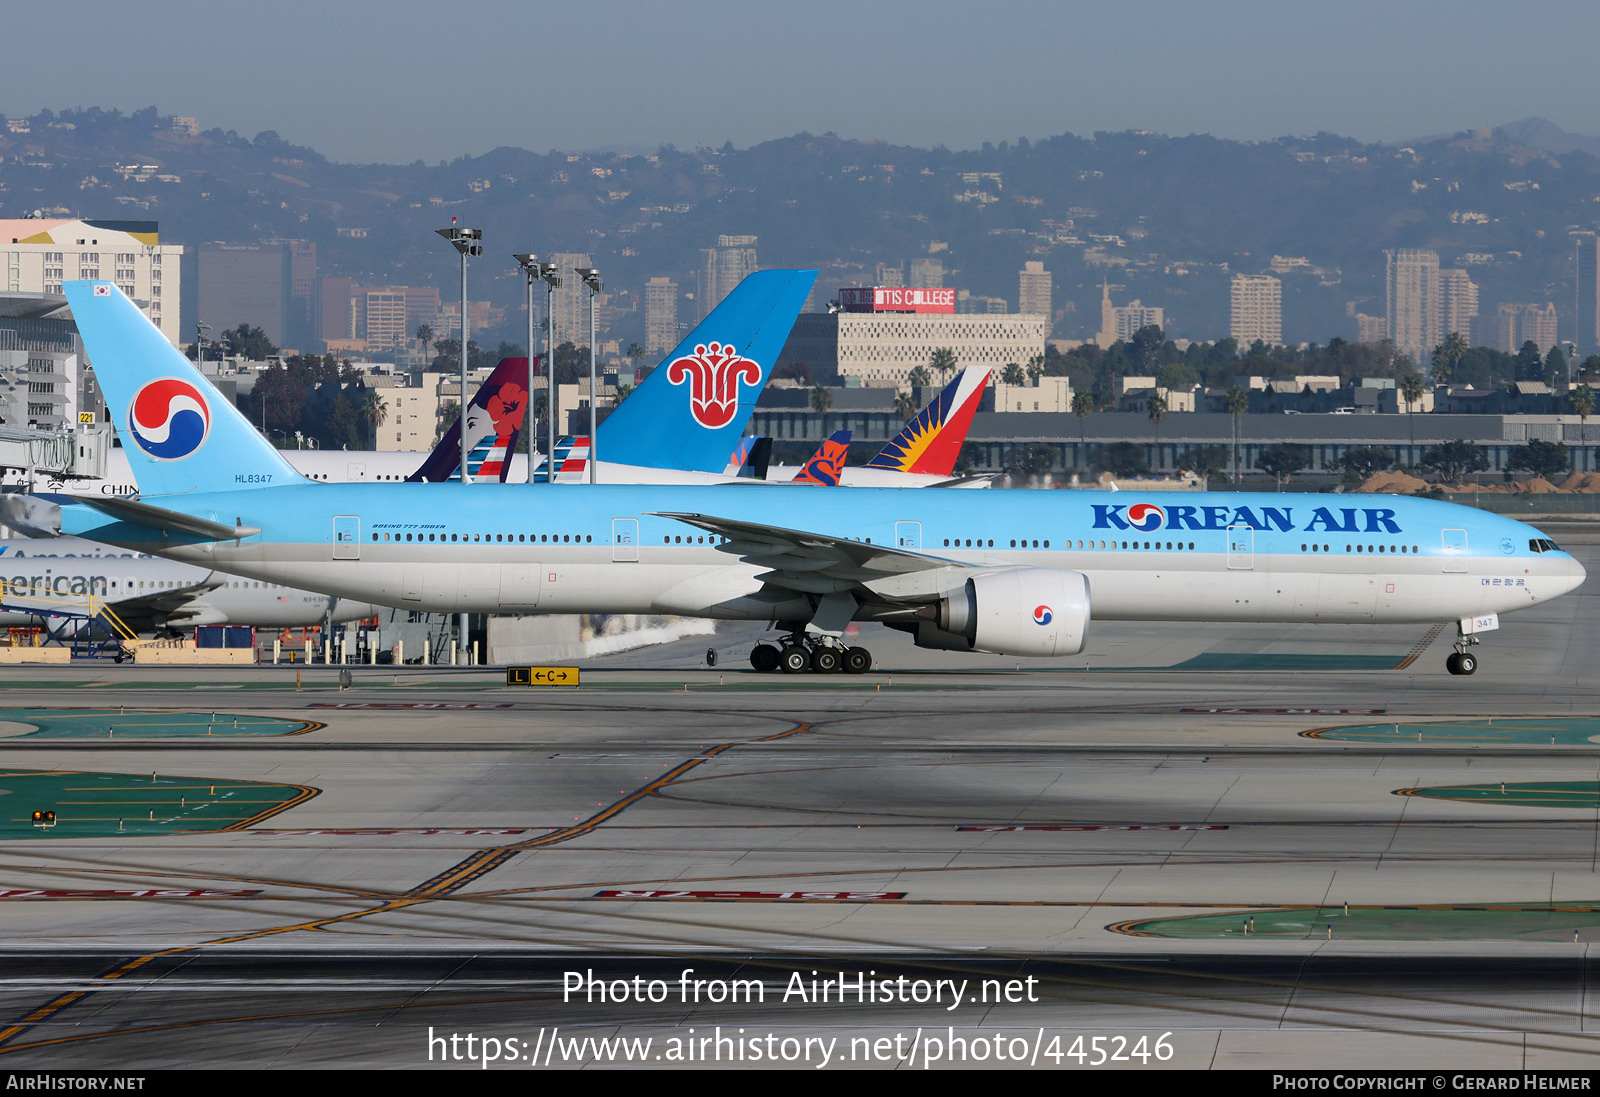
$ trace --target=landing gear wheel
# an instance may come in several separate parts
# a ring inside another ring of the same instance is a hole
[[[838,672],[841,667],[841,654],[838,649],[828,646],[819,645],[812,650],[810,658],[811,669],[817,673],[829,674]]]
[[[850,647],[845,650],[843,660],[843,669],[850,674],[863,674],[872,667],[872,656],[867,649],[859,647]]]
[[[780,651],[771,644],[761,643],[753,647],[749,657],[751,665],[757,672],[768,673],[778,671],[780,664]]]
[[[1477,666],[1476,657],[1470,653],[1458,652],[1447,658],[1447,670],[1454,675],[1470,675],[1476,672]]]
[[[783,648],[780,654],[780,666],[784,672],[792,674],[801,673],[807,670],[811,664],[810,655],[805,647],[797,645],[788,645]]]

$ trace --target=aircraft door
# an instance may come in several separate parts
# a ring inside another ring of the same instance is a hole
[[[1463,529],[1443,529],[1442,534],[1442,570],[1446,573],[1463,573],[1467,572],[1468,542],[1467,532]]]
[[[1253,548],[1254,532],[1253,528],[1245,525],[1232,525],[1227,528],[1228,538],[1227,567],[1232,570],[1253,570]]]
[[[614,562],[637,562],[639,558],[639,519],[629,518],[617,518],[612,520],[612,558]]]
[[[366,465],[363,463],[351,462],[347,464],[347,482],[360,482],[366,480]]]
[[[333,517],[333,559],[360,560],[360,521],[359,516],[342,515]]]
[[[897,548],[917,551],[921,550],[921,523],[917,521],[896,521],[895,526],[895,544]]]

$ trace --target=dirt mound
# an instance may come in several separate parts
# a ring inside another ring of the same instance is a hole
[[[1428,485],[1424,480],[1399,471],[1387,471],[1374,474],[1354,490],[1362,493],[1409,494],[1426,489]]]
[[[1535,477],[1519,483],[1518,487],[1521,491],[1532,494],[1546,494],[1561,493],[1562,489],[1558,488],[1542,477]]]
[[[1589,493],[1600,492],[1600,472],[1572,472],[1558,485],[1563,489],[1576,492]]]

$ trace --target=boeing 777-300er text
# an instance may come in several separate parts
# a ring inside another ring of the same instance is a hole
[[[1067,656],[1082,650],[1090,620],[1455,623],[1459,631],[1451,672],[1476,670],[1470,646],[1504,614],[1568,593],[1584,581],[1584,568],[1535,528],[1502,516],[1430,499],[1213,493],[1188,502],[1142,493],[840,489],[748,490],[733,486],[318,484],[300,478],[111,283],[71,282],[64,287],[108,401],[129,430],[139,500],[55,497],[7,500],[7,520],[342,596],[432,611],[662,613],[771,622],[788,634],[783,646],[758,645],[751,661],[761,669],[866,670],[871,656],[838,640],[851,621],[876,621],[910,632],[920,646],[1032,656]]]

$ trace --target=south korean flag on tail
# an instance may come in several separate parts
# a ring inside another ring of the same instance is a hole
[[[95,285],[93,289],[94,296],[99,297],[105,297],[110,295],[111,287],[108,285]]]

